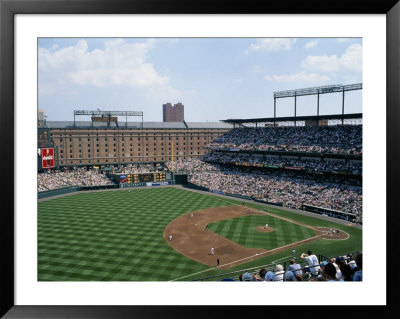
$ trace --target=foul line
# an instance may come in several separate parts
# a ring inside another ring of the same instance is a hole
[[[186,278],[192,276],[199,274],[215,269],[216,268],[208,268],[210,269],[206,269],[202,271],[188,275],[178,278],[170,280],[169,281],[169,282],[178,280]]]
[[[265,252],[256,254],[242,259],[240,259],[223,265],[230,265],[238,262],[241,261],[252,258],[272,252],[276,250],[281,250],[281,249],[292,245],[296,245],[305,241],[310,241],[317,238],[321,237],[323,235],[316,235],[318,236],[311,237],[297,242],[282,246],[269,250]]]
[[[312,237],[293,243],[275,248],[262,253],[258,253],[254,255],[243,258],[229,263],[219,265],[221,266],[219,267],[230,265],[244,260],[249,259],[268,253],[273,252],[273,251],[287,247],[287,246],[296,245],[305,241],[309,241],[313,239],[319,238],[320,237],[324,235],[318,235],[313,237]],[[213,270],[217,269],[214,267],[198,272],[175,279],[169,281],[174,281],[186,278],[192,276],[202,273],[212,270]],[[285,257],[281,259],[288,258],[286,257]],[[258,265],[257,269],[259,267]]]
[[[279,259],[272,261],[271,264],[273,264],[277,263],[277,262],[288,258],[292,258],[292,256],[288,256],[290,257],[287,256],[285,257],[283,257]]]
[[[276,250],[280,250],[283,248],[294,245],[298,246],[297,245],[303,242],[310,241],[326,235],[325,233],[313,237],[307,238],[303,240],[293,243],[282,246],[260,253],[250,256],[228,263],[219,265],[220,267],[230,265],[244,260],[249,259],[272,252]],[[266,212],[262,212],[262,214],[268,215],[272,217],[284,220],[315,230],[319,227],[314,227],[309,225],[298,223],[290,219]],[[182,279],[210,271],[210,270],[214,270],[217,268],[213,267],[212,268],[206,269],[202,271],[188,275],[175,279],[168,281],[174,281]],[[229,200],[219,196],[214,196],[219,200],[233,204]],[[288,257],[283,257],[276,260],[271,263],[272,264],[280,260],[287,258]],[[350,236],[346,233],[349,237],[340,240],[347,240]],[[235,206],[241,206],[243,205],[237,204],[232,205]],[[255,209],[251,207],[254,212]],[[258,266],[254,268],[260,268]]]

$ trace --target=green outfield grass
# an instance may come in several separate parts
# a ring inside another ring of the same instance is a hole
[[[241,205],[241,201],[169,187],[163,188],[138,189],[98,192],[86,192],[48,200],[38,203],[38,281],[159,281],[182,280],[187,281],[218,274],[225,271],[203,265],[187,258],[174,250],[164,241],[163,234],[165,227],[174,219],[187,212],[220,206]],[[266,216],[251,215],[210,224],[210,229],[247,247],[272,248],[313,236],[313,230]],[[347,231],[351,236],[348,240],[340,241],[319,240],[295,249],[299,252],[310,248],[329,257],[362,249],[361,230],[273,208],[269,210],[273,213],[314,226],[333,227]],[[282,257],[290,255],[291,249],[229,270],[239,270],[245,267],[253,267],[262,266]],[[262,240],[262,233],[255,232],[252,227],[267,223],[276,229],[269,241]],[[259,209],[261,205],[249,204],[249,206]]]
[[[315,231],[309,228],[302,226],[280,219],[264,215],[250,214],[252,215],[211,223],[209,229],[245,247],[252,248],[263,248],[268,250],[306,239],[315,236]],[[255,230],[255,226],[262,226],[266,224],[275,230],[268,234],[259,232]]]

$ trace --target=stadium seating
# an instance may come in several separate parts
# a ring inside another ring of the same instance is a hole
[[[323,126],[315,127],[311,126],[295,127],[281,127],[273,128],[269,127],[259,128],[236,128],[219,137],[212,143],[205,147],[214,150],[228,149],[239,150],[255,150],[293,152],[306,152],[327,153],[349,155],[358,155],[362,154],[362,125],[338,125],[336,126]]]
[[[97,170],[81,168],[73,168],[75,169],[62,171],[63,170],[57,170],[39,173],[38,174],[38,192],[57,189],[65,187],[78,186],[90,186],[111,185],[112,181],[107,178],[105,174],[101,173]]]

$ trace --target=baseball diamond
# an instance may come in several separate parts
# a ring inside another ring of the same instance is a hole
[[[362,38],[216,38],[157,40],[147,38],[69,38],[39,38],[37,43],[39,91],[37,103],[37,230],[37,281],[154,281],[362,281],[364,197],[363,190],[363,144],[364,134],[362,56]],[[341,71],[331,69],[331,60],[317,57],[337,57]]]
[[[213,194],[184,189],[178,186],[81,192],[39,201],[38,206],[38,281],[149,281],[194,280],[205,275],[214,275],[243,267],[260,267],[277,259],[291,256],[293,246],[299,253],[308,249],[330,256],[342,254],[361,249],[361,230],[355,227],[297,213],[276,207],[269,207],[266,213],[264,205],[246,201],[244,207],[242,201]],[[258,231],[256,227],[263,227],[267,222],[270,226],[271,232]],[[340,230],[338,234],[328,235],[328,228]],[[215,248],[215,255],[210,255],[210,247]],[[216,267],[218,258],[221,266]],[[207,223],[210,229],[203,228]]]
[[[245,216],[248,220],[248,210],[241,206],[227,206],[196,211],[197,218],[194,220],[190,219],[185,215],[180,216],[169,224],[165,230],[165,237],[170,237],[166,234],[174,234],[175,240],[167,243],[175,250],[188,257],[206,265],[213,266],[217,257],[224,261],[220,268],[228,268],[270,255],[286,249],[291,248],[323,238],[326,239],[347,239],[348,235],[343,231],[332,236],[328,235],[328,228],[319,228],[311,226],[292,220],[269,213],[263,213],[264,215],[273,217],[277,219],[278,231],[282,230],[280,226],[285,221],[311,229],[315,231],[315,235],[311,237],[268,250],[260,248],[247,248],[213,232],[203,232],[204,226],[212,222],[216,222]],[[215,256],[205,255],[210,243],[216,250]],[[263,232],[268,233],[273,231],[272,227],[265,230],[263,226],[258,226],[253,229]],[[299,227],[292,225],[291,232],[296,232]],[[265,216],[258,216],[249,219],[260,220]],[[264,242],[268,243],[268,237],[266,237]],[[250,228],[247,233],[251,234]],[[295,236],[289,237],[294,240]]]

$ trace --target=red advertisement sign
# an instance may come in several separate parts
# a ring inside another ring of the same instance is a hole
[[[42,168],[50,168],[54,167],[54,149],[52,148],[44,148],[41,150],[42,158]]]

